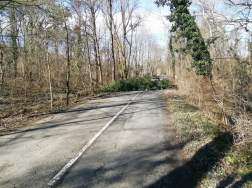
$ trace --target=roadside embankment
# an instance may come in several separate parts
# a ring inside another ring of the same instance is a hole
[[[247,188],[252,186],[252,177],[251,164],[246,163],[245,159],[248,155],[244,155],[243,160],[233,153],[238,153],[233,143],[233,135],[231,134],[220,126],[213,124],[207,116],[196,107],[186,102],[184,98],[178,94],[177,90],[165,90],[164,93],[167,100],[168,106],[173,118],[173,123],[177,130],[178,137],[188,162],[184,165],[195,175],[195,186],[204,188],[217,187],[240,187]]]

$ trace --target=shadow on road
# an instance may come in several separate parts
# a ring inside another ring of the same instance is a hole
[[[207,172],[211,171],[214,167],[225,155],[229,150],[232,145],[232,138],[230,134],[226,133],[223,133],[218,136],[211,142],[200,148],[190,161],[187,162],[182,166],[176,169],[164,176],[160,179],[147,188],[160,188],[165,186],[173,188],[179,187],[184,188],[194,188],[197,186],[197,182],[205,176]]]
[[[166,147],[173,144],[169,143],[165,143],[141,150],[136,150],[133,152],[115,157],[113,162],[111,162],[112,166],[103,166],[102,160],[99,156],[104,156],[104,153],[97,153],[91,156],[87,161],[100,161],[100,168],[92,168],[92,165],[83,164],[83,166],[79,166],[79,168],[69,172],[67,181],[63,181],[60,185],[64,185],[63,187],[71,186],[74,181],[76,187],[91,187],[95,185],[105,186],[117,185],[117,183],[125,182],[125,178],[130,179],[130,176],[136,177],[145,176],[152,176],[147,172],[154,172],[163,167],[174,168],[174,170],[172,170],[152,184],[145,186],[145,188],[193,188],[197,187],[198,181],[202,179],[209,171],[213,170],[214,166],[221,160],[230,149],[233,143],[231,135],[227,133],[222,133],[211,142],[199,149],[192,159],[182,165],[181,166],[182,160],[178,159],[178,152],[181,148],[178,146]],[[251,174],[248,174],[234,184],[231,188],[236,188],[240,187],[249,179],[251,179]],[[159,155],[164,152],[172,152],[173,154],[159,160],[156,160],[155,156]],[[224,181],[220,183],[219,188],[225,187],[228,184]],[[138,182],[140,186],[145,184],[140,178]],[[132,169],[136,169],[133,172]]]
[[[179,146],[174,146],[168,142],[169,143],[161,143],[141,150],[137,149],[130,152],[121,153],[105,153],[101,151],[88,156],[85,156],[85,160],[81,160],[75,167],[69,171],[66,178],[59,182],[59,187],[75,187],[77,188],[88,187],[140,187],[140,185],[146,185],[146,183],[149,179],[153,179],[156,175],[154,172],[164,171],[162,169],[167,167],[172,168],[176,168],[182,161],[177,157],[180,150]],[[166,144],[171,146],[165,149],[173,154],[168,156],[164,155],[167,153],[164,148]],[[104,160],[106,161],[104,164]]]
[[[124,103],[119,103],[117,102],[116,104],[106,105],[102,105],[94,107],[81,107],[56,114],[72,113],[72,114],[61,119],[57,120],[52,120],[48,122],[44,123],[41,123],[42,126],[41,126],[33,128],[24,129],[26,130],[16,131],[5,135],[15,135],[17,134],[30,132],[48,129],[54,128],[60,126],[65,126],[74,124],[78,123],[82,123],[100,120],[104,119],[108,119],[113,117],[116,115],[117,111],[114,113],[110,115],[104,116],[95,115],[85,119],[85,120],[72,121],[68,121],[75,119],[74,116],[88,111],[95,110],[111,108],[116,107],[123,107],[129,103],[122,102]],[[148,107],[147,109],[143,110],[136,110],[132,112],[123,112],[120,116],[141,112],[148,111],[161,108],[165,108],[167,106],[163,105],[160,105],[162,106],[154,107]],[[131,106],[132,105],[140,103],[149,103],[149,104],[153,103],[157,103],[163,100],[155,99],[154,99],[146,101],[144,100],[136,102],[132,102]]]
[[[70,169],[67,175],[69,181],[65,181],[60,184],[66,187],[72,187],[74,181],[74,187],[91,187],[98,184],[102,187],[106,187],[110,185],[115,185],[124,182],[127,176],[131,178],[139,177],[138,185],[145,185],[146,188],[162,188],[166,187],[171,188],[192,188],[196,187],[198,182],[210,171],[214,169],[214,168],[230,149],[233,144],[232,137],[229,133],[221,133],[209,143],[200,148],[190,160],[184,163],[178,157],[180,154],[180,146],[173,144],[175,138],[171,138],[165,142],[158,144],[154,144],[149,147],[142,150],[129,148],[123,148],[116,150],[116,143],[112,144],[110,149],[104,149],[103,145],[99,146],[102,149],[89,155],[89,151],[85,154],[85,160],[79,161],[77,162],[76,169]],[[85,120],[77,121],[63,121],[73,119],[74,113],[82,113],[89,110],[95,110],[113,107],[113,105],[120,106],[125,105],[125,102],[121,102],[117,101],[115,104],[107,105],[100,105],[99,107],[81,108],[73,109],[73,113],[68,119],[52,122],[48,126],[25,130],[11,134],[23,133],[35,131],[43,129],[48,129],[63,125],[67,126],[75,123],[95,121],[95,120],[113,117],[112,114],[100,117],[91,117]],[[163,104],[163,99],[157,98],[152,98],[148,100],[139,100],[135,103],[132,103],[131,111],[124,112],[121,115],[122,120],[129,119],[127,115],[135,114],[139,112],[146,113],[155,109],[166,108],[166,104]],[[226,187],[233,183],[232,188],[239,188],[247,181],[252,179],[252,173],[248,173],[239,180],[235,180],[231,175],[227,177],[219,183],[218,188]],[[168,172],[157,177],[161,177],[154,182],[146,184],[147,178],[154,176],[156,172],[160,172],[163,171]],[[132,106],[140,103],[147,103],[145,109],[140,111]],[[115,136],[118,132],[115,125],[114,129],[107,130],[107,132],[114,131]],[[38,181],[44,179],[49,179],[48,177],[37,177]],[[105,161],[105,157],[111,156],[111,161]],[[35,170],[32,168],[31,172],[36,171],[42,167],[38,166]],[[159,103],[156,107],[152,108],[152,103]],[[171,126],[166,126],[170,129],[168,131],[173,131]],[[96,142],[96,146],[100,143],[108,143],[104,141],[105,142]],[[8,180],[11,182],[18,182],[18,180]],[[42,168],[51,169],[52,167],[48,166]],[[132,129],[138,135],[137,129]],[[127,152],[122,153],[124,149],[128,149]],[[55,161],[56,164],[60,166],[59,161]],[[146,179],[141,179],[144,173]],[[24,174],[20,174],[20,178],[23,178]],[[50,178],[53,176],[51,171]],[[114,148],[116,152],[112,153]],[[162,156],[157,158],[160,154]],[[41,184],[47,182],[43,181]],[[143,138],[143,140],[149,138]],[[168,169],[174,169],[171,171]]]

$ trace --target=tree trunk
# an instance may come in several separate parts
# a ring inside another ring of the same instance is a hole
[[[127,36],[126,29],[127,29],[125,23],[125,12],[122,12],[122,16],[123,32],[123,42],[122,55],[124,70],[123,78],[126,79],[127,79],[127,65],[126,50],[126,36],[127,38],[126,34]]]
[[[14,76],[16,79],[17,75],[17,64],[18,54],[17,37],[17,22],[15,12],[15,8],[13,4],[11,4],[9,12],[10,26],[10,39],[11,53],[10,60],[14,65]]]
[[[0,85],[2,86],[4,82],[4,78],[3,63],[3,53],[1,48],[0,50]]]
[[[49,53],[47,48],[47,54],[46,58],[47,62],[48,74],[49,87],[50,91],[50,99],[51,103],[50,104],[52,110],[53,108],[53,93],[52,89],[51,76],[51,71],[49,59]]]
[[[99,46],[97,37],[96,26],[96,17],[94,7],[93,5],[90,6],[91,14],[91,18],[93,33],[93,38],[94,46],[95,56],[97,75],[97,82],[101,84],[103,84],[102,69],[100,57]]]
[[[93,82],[91,66],[91,61],[90,50],[87,46],[87,51],[88,61],[89,76],[90,82],[90,89],[93,94],[94,89]],[[89,45],[88,38],[87,39],[87,45],[88,47]],[[86,37],[88,37],[88,36],[87,34]]]
[[[110,32],[111,48],[111,55],[113,64],[112,67],[112,81],[115,81],[116,79],[116,65],[115,60],[114,45],[113,27],[112,25],[113,23],[112,6],[112,0],[108,0],[108,4],[109,16],[109,28]]]
[[[66,86],[67,90],[66,95],[66,104],[68,107],[69,103],[70,87],[70,52],[69,37],[69,30],[68,30],[66,22],[65,22],[66,38],[66,48],[67,64],[67,73]]]

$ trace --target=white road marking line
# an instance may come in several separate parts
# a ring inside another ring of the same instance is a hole
[[[76,156],[72,159],[56,174],[51,180],[48,184],[49,187],[51,187],[55,185],[64,175],[71,167],[90,146],[105,130],[124,110],[131,104],[142,91],[141,91],[132,99],[131,99],[129,103],[125,106],[109,121],[94,137],[78,152]]]

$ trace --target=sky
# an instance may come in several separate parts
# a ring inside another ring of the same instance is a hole
[[[139,10],[142,15],[144,18],[144,24],[145,26],[156,39],[162,46],[163,44],[165,39],[167,39],[167,31],[169,30],[169,26],[171,25],[168,20],[163,16],[168,15],[169,15],[169,7],[157,7],[157,6],[154,2],[154,0],[140,0],[139,2],[140,10]]]

